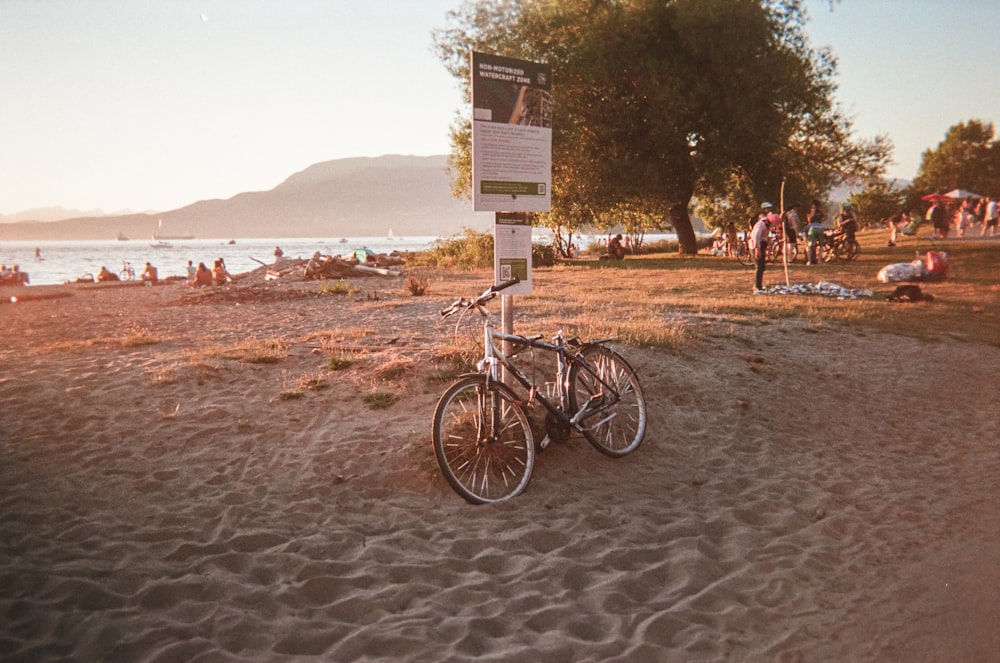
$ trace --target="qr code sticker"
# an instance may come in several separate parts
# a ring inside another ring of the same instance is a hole
[[[511,280],[512,276],[512,266],[508,264],[501,264],[500,267],[500,281],[506,281]]]

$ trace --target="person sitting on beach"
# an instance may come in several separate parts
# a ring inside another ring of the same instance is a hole
[[[276,261],[284,256],[284,254],[280,246],[276,246],[274,250],[273,255]]]
[[[188,260],[186,268],[187,276],[187,285],[194,285],[196,280],[197,268],[193,264],[193,260]]]
[[[194,287],[211,286],[213,283],[213,272],[206,266],[204,262],[200,262],[196,270],[193,285]]]
[[[215,262],[212,271],[212,280],[215,285],[223,285],[233,280],[225,266],[225,264],[222,258],[218,258]]]
[[[15,264],[12,269],[8,269],[5,265],[0,265],[0,285],[28,285],[30,281],[29,276],[26,272],[20,271],[19,265]]]
[[[622,241],[622,234],[618,234],[608,241],[607,253],[610,258],[618,260],[624,260],[625,255],[625,251],[621,243]]]
[[[158,279],[158,271],[156,267],[152,266],[150,262],[147,261],[143,272],[142,273],[141,277],[144,283],[156,283]]]
[[[110,271],[104,266],[102,265],[98,274],[96,278],[97,282],[111,282],[120,280],[118,276],[114,273]]]

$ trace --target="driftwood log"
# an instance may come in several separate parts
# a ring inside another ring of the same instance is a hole
[[[322,255],[317,252],[310,260],[280,257],[270,264],[252,257],[249,258],[263,266],[264,280],[294,279],[309,280],[340,279],[352,276],[376,274],[386,276],[401,276],[401,271],[387,269],[391,265],[403,265],[403,260],[390,256],[375,256],[366,264],[362,264],[355,258],[348,259],[327,255]]]

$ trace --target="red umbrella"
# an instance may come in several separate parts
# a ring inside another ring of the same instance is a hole
[[[936,193],[931,193],[933,194],[928,194],[921,197],[922,201],[937,202],[946,201],[951,199],[950,197],[944,194]]]

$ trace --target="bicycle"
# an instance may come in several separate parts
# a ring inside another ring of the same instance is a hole
[[[744,266],[750,266],[754,264],[753,253],[749,247],[749,236],[744,236],[743,238],[739,239],[733,252],[739,263]]]
[[[824,232],[824,237],[821,249],[821,258],[824,262],[847,261],[852,261],[857,258],[861,251],[860,243],[854,238],[848,238],[845,232],[832,230],[828,230]]]
[[[769,237],[768,245],[765,256],[766,261],[773,263],[782,263],[785,258],[789,264],[794,263],[798,257],[799,251],[797,243],[783,241],[772,233]],[[738,242],[735,254],[738,261],[745,266],[750,266],[754,265],[753,253],[749,247],[749,238],[746,237]],[[784,247],[785,253],[783,258],[781,248]]]
[[[119,276],[120,280],[125,281],[131,281],[136,279],[136,273],[134,269],[129,261],[123,261],[121,271],[119,272]]]
[[[794,264],[799,254],[799,250],[797,242],[785,241],[776,235],[772,234],[768,244],[767,258],[768,262],[777,263],[782,263],[786,260],[788,264]],[[782,256],[782,246],[786,255]]]
[[[435,457],[450,486],[467,501],[478,505],[514,498],[527,487],[533,471],[536,451],[541,453],[553,440],[565,441],[574,431],[583,435],[598,451],[617,459],[634,451],[643,440],[647,419],[645,399],[635,371],[621,355],[609,346],[610,338],[582,343],[575,339],[564,340],[561,330],[548,342],[541,335],[526,336],[496,331],[486,303],[520,280],[516,279],[492,286],[472,301],[461,298],[440,312],[442,317],[473,311],[482,316],[483,356],[475,372],[460,376],[441,396],[435,408],[432,432]],[[555,353],[556,373],[554,381],[541,389],[514,363],[513,357],[527,348]],[[546,412],[544,438],[536,444],[526,410],[538,403]],[[527,400],[519,398],[514,389],[499,378],[499,368],[528,392]],[[500,347],[509,343],[509,355]]]

